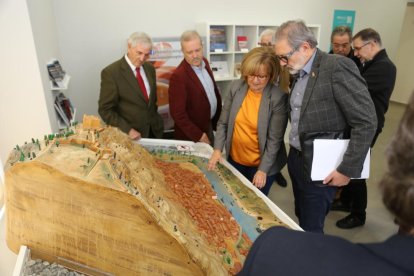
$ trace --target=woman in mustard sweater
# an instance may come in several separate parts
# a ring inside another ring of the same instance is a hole
[[[241,64],[241,72],[242,78],[233,82],[230,90],[225,99],[221,115],[217,125],[214,147],[214,151],[209,161],[208,167],[211,171],[222,158],[222,151],[225,146],[227,160],[259,189],[267,195],[276,175],[286,163],[287,156],[284,142],[284,138],[288,117],[287,94],[274,84],[281,71],[273,50],[268,47],[257,47],[246,54]]]

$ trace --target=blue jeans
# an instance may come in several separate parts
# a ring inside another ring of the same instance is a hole
[[[309,180],[309,177],[305,176],[304,167],[304,159],[302,153],[291,146],[288,157],[288,169],[292,184],[295,206],[295,214],[298,218],[300,227],[306,231],[323,233],[324,223],[325,218],[328,213],[336,192],[336,187],[328,186],[322,184],[322,181],[313,181]]]
[[[230,155],[229,154],[228,162],[235,168],[244,176],[251,182],[253,181],[253,178],[258,169],[258,167],[252,167],[243,165],[236,162],[232,159]],[[274,174],[274,175],[266,177],[266,181],[265,186],[260,189],[259,190],[264,194],[267,196],[274,181],[276,176],[276,174]]]

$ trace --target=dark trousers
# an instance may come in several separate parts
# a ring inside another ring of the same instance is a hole
[[[364,221],[365,221],[366,217],[367,199],[367,185],[365,179],[351,179],[348,185],[343,188],[340,196],[340,200],[344,205],[350,206],[351,214],[355,216]]]
[[[325,218],[335,197],[336,187],[329,186],[322,184],[322,181],[311,181],[309,177],[305,175],[304,168],[304,159],[302,153],[294,148],[290,147],[288,158],[288,169],[291,180],[294,195],[295,213],[299,220],[299,224],[302,229],[306,231],[323,233],[324,223]]]
[[[232,159],[230,155],[229,154],[228,162],[235,168],[244,176],[251,182],[253,181],[253,178],[258,169],[258,167],[252,167],[243,165],[236,162]],[[267,174],[265,186],[260,189],[259,190],[264,194],[267,196],[274,181],[277,174],[273,174],[275,175],[269,176]]]

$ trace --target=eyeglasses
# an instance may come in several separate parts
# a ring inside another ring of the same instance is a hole
[[[362,49],[360,48],[362,48],[372,42],[370,41],[367,42],[362,45],[363,46],[358,47],[354,46],[354,50],[358,51]]]
[[[288,63],[289,58],[300,48],[294,48],[293,50],[284,55],[276,55],[276,58],[280,61],[285,62],[283,63]]]
[[[350,45],[350,43],[339,44],[337,43],[333,43],[333,48],[337,48],[335,49],[342,48],[348,48]]]
[[[254,80],[256,77],[259,81],[263,81],[267,79],[268,77],[267,75],[263,76],[259,75],[248,75],[248,78],[252,80]]]

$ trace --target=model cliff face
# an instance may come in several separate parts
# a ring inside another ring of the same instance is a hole
[[[150,153],[116,128],[100,126],[99,118],[85,116],[83,126],[77,125],[58,135],[47,135],[41,139],[34,139],[13,149],[6,164],[6,188],[7,244],[16,253],[22,244],[32,249],[32,254],[48,259],[58,258],[76,262],[98,270],[119,275],[149,274],[154,275],[218,275],[235,274],[240,270],[252,242],[261,231],[271,226],[283,224],[254,192],[247,187],[224,166],[220,166],[216,172],[207,172],[207,159],[173,147],[151,148]]]

